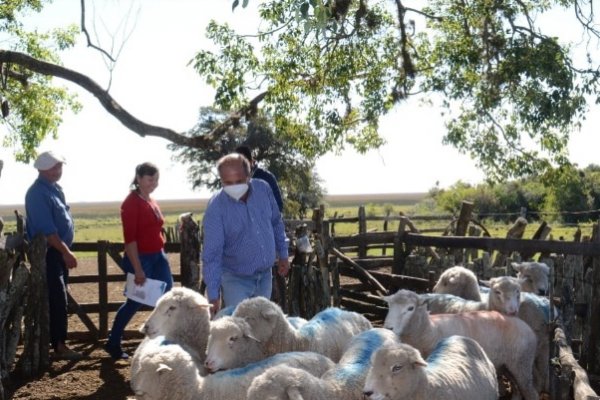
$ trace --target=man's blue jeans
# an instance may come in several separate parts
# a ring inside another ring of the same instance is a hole
[[[237,306],[242,300],[253,297],[262,296],[270,300],[272,289],[272,267],[257,272],[250,276],[241,276],[233,274],[230,272],[224,271],[221,278],[221,285],[222,289],[224,306]]]
[[[167,285],[165,291],[169,291],[173,285],[173,280],[168,260],[165,253],[163,251],[150,254],[143,254],[139,256],[142,267],[147,278],[164,281]],[[132,318],[142,305],[142,304],[127,298],[125,302],[118,310],[108,339],[108,345],[120,348],[122,336],[127,325]],[[134,269],[126,254],[121,267],[125,273],[134,273]]]
[[[66,342],[68,328],[67,301],[67,294],[68,270],[60,252],[52,247],[48,247],[46,254],[46,273],[48,292],[49,316],[50,342],[55,351],[58,344]]]

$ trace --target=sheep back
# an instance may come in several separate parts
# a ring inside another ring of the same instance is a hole
[[[367,377],[364,389],[365,396],[376,399],[385,397],[394,400],[409,398],[416,400],[494,400],[498,398],[498,387],[495,368],[479,344],[472,339],[460,336],[451,336],[440,341],[427,360],[423,360],[418,350],[408,344],[397,344],[383,347],[374,354],[371,368]]]
[[[447,269],[442,273],[433,289],[433,293],[450,294],[466,299],[466,300],[481,301],[480,291],[476,275],[470,270],[461,266],[455,266]]]
[[[199,362],[203,364],[210,327],[210,304],[204,296],[194,290],[183,287],[176,287],[159,298],[156,306],[139,331],[152,338],[163,336],[168,340],[182,345],[194,351],[199,356]]]

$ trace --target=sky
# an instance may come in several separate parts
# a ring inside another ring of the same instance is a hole
[[[112,77],[110,93],[129,112],[144,122],[183,132],[196,124],[199,107],[211,105],[214,92],[188,64],[198,50],[211,48],[211,44],[203,35],[210,18],[227,22],[240,33],[254,33],[258,22],[251,10],[239,8],[232,12],[230,0],[87,0],[87,28],[91,33],[98,32],[100,47],[111,48],[108,32],[115,33],[114,44],[122,43],[123,32],[130,33],[121,52]],[[105,111],[93,96],[69,82],[56,79],[56,83],[67,87],[77,94],[84,109],[77,114],[66,113],[57,138],[44,141],[38,151],[52,150],[64,155],[67,161],[61,182],[69,202],[121,201],[126,195],[137,164],[146,161],[154,162],[160,169],[160,184],[153,195],[156,199],[188,199],[209,197],[210,193],[204,189],[194,191],[187,179],[187,167],[174,162],[166,140],[158,138],[142,138],[122,125]],[[410,101],[398,107],[381,121],[381,132],[388,144],[364,155],[348,150],[337,155],[328,154],[317,161],[317,170],[328,194],[410,193],[425,192],[436,185],[447,187],[459,180],[470,183],[482,182],[484,176],[473,160],[449,146],[441,145],[445,127],[439,110]],[[26,190],[38,175],[33,166],[14,162],[13,149],[0,147],[0,159],[4,161],[0,184],[0,205],[22,204]],[[88,47],[82,35],[75,48],[62,54],[63,64],[67,67],[88,75],[103,87],[109,83],[109,73],[98,52]],[[79,25],[80,13],[79,0],[55,0],[39,14],[26,19],[28,26],[43,30],[73,23]],[[570,146],[571,159],[583,167],[597,161],[596,153],[598,146],[598,112],[591,111],[581,131],[573,134]],[[0,140],[5,133],[0,126]],[[130,11],[129,19],[122,17]]]

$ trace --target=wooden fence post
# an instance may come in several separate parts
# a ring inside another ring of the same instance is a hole
[[[192,213],[186,213],[180,217],[180,239],[181,247],[180,252],[181,282],[182,286],[193,289],[194,290],[200,292],[200,240],[199,235],[200,229],[198,224],[192,219]]]
[[[587,366],[589,373],[596,375],[600,374],[600,257],[595,256],[597,257],[593,257],[592,287],[591,304],[588,313],[588,319],[590,327],[589,343],[588,362]],[[600,235],[596,235],[594,242],[600,245]],[[600,230],[600,222],[598,226]]]
[[[329,229],[329,222],[325,220],[325,205],[320,205],[319,209],[315,209],[313,216],[315,239],[315,252],[317,257],[317,261],[319,265],[322,292],[321,297],[320,309],[323,309],[331,305],[330,278],[330,272],[328,262],[329,248],[330,244]]]
[[[98,262],[98,275],[99,279],[98,283],[99,303],[99,334],[101,338],[106,338],[108,335],[108,321],[109,317],[108,304],[108,284],[107,280],[108,273],[107,256],[109,249],[109,241],[102,240],[97,242],[98,246],[97,260]]]
[[[358,210],[358,225],[359,233],[358,231],[359,236],[365,235],[367,231],[366,214],[365,207],[361,205]],[[360,241],[358,248],[358,258],[366,258],[367,251],[366,250],[366,241]]]
[[[408,226],[408,217],[401,216],[397,234],[394,238],[394,248],[393,257],[392,274],[399,275],[403,273],[405,265],[406,258],[406,254],[404,254],[403,243],[402,238],[405,233]]]
[[[468,226],[470,221],[472,217],[472,213],[474,206],[473,202],[466,201],[462,201],[459,217],[457,221],[456,228],[454,235],[457,236],[466,236]],[[454,263],[459,264],[463,264],[464,253],[464,249],[457,249],[453,252],[454,254]]]

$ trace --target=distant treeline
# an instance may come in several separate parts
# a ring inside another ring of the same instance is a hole
[[[429,212],[445,212],[456,213],[460,208],[461,202],[465,200],[474,202],[474,212],[497,220],[506,219],[510,216],[518,215],[522,209],[527,210],[527,219],[538,220],[536,219],[553,220],[568,223],[595,221],[600,217],[600,166],[591,165],[583,169],[563,169],[548,176],[523,179],[504,183],[471,185],[460,181],[446,189],[436,187],[430,190],[428,196],[414,208],[424,213]]]

